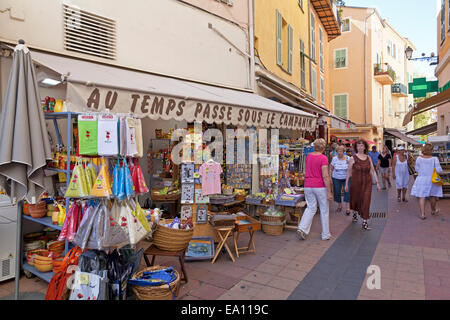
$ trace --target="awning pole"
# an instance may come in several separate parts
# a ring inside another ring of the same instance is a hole
[[[23,200],[19,200],[17,204],[17,223],[16,232],[16,242],[15,265],[15,283],[14,296],[14,300],[19,300],[19,287],[20,275],[22,256],[21,257],[22,223],[22,214]]]

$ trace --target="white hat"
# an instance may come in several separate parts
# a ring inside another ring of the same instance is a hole
[[[397,147],[397,149],[398,151],[403,150],[405,150],[404,146],[401,146]]]

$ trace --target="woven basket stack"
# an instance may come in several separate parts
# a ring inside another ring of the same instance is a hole
[[[188,230],[182,229],[174,229],[163,226],[162,223],[169,223],[173,221],[169,219],[164,221],[160,222],[156,228],[153,234],[153,242],[155,246],[162,250],[171,251],[180,251],[186,249],[193,236],[194,230],[193,228]]]

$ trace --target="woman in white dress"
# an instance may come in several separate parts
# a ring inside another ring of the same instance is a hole
[[[429,197],[430,200],[431,214],[436,215],[440,211],[436,207],[436,203],[437,197],[443,197],[442,186],[432,183],[432,176],[434,168],[438,174],[443,171],[440,165],[438,158],[432,156],[433,146],[427,143],[422,149],[422,155],[416,159],[415,169],[418,174],[411,191],[411,195],[419,198],[419,202],[421,217],[422,220],[426,219],[425,214],[425,198]]]
[[[403,146],[399,146],[395,155],[393,161],[392,165],[394,169],[393,172],[393,178],[396,182],[396,185],[398,202],[407,202],[406,195],[410,180],[410,177],[408,167],[408,156],[405,152],[405,148]]]

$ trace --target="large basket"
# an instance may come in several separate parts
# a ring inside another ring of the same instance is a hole
[[[153,234],[153,244],[157,247],[162,250],[171,251],[179,251],[183,250],[187,248],[189,243],[193,236],[194,228],[188,230],[180,229],[174,229],[163,226],[162,223],[169,223],[174,220],[167,219],[167,220],[161,222],[157,225],[156,229]]]
[[[283,232],[286,219],[286,215],[280,216],[270,216],[262,214],[259,217],[261,221],[262,227],[263,232],[269,235],[281,235]]]
[[[133,285],[132,289],[136,296],[137,300],[173,300],[175,295],[177,294],[178,287],[180,283],[180,275],[175,269],[174,271],[177,277],[174,281],[170,283],[170,290],[169,285],[153,286],[139,286]],[[148,267],[136,273],[131,279],[135,279],[141,276],[144,272],[149,271],[153,271],[168,268],[164,266],[154,266],[152,267]]]

